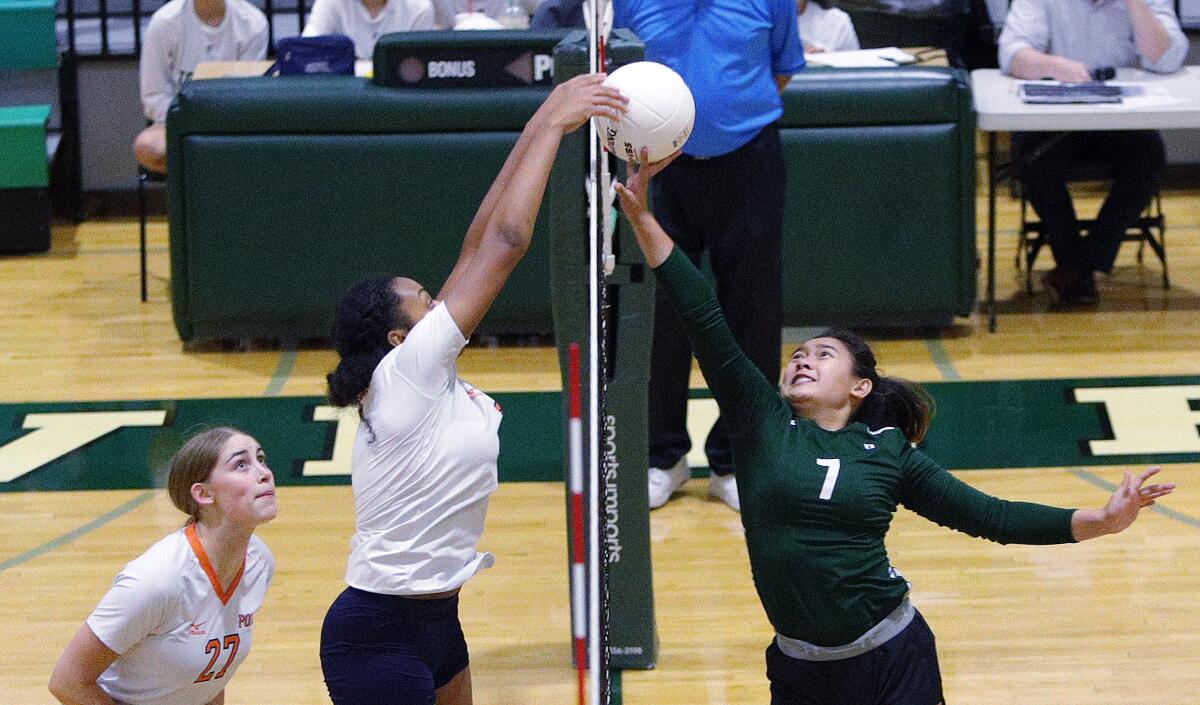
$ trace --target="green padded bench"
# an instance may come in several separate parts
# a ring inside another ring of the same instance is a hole
[[[0,185],[0,189],[43,187],[48,185],[49,178],[46,157],[46,124],[52,109],[47,105],[26,105],[22,106],[0,106]]]
[[[57,66],[57,53],[55,31],[55,0],[0,0],[0,70],[50,68]]]
[[[186,83],[168,117],[171,288],[176,326],[181,338],[317,337],[326,335],[336,299],[353,280],[372,272],[406,274],[431,287],[439,285],[452,267],[468,223],[523,125],[548,92],[544,86],[483,91],[382,88],[357,77],[210,79]],[[870,323],[889,325],[939,325],[971,312],[974,304],[974,121],[966,75],[957,70],[815,70],[802,73],[786,88],[782,132],[789,172],[785,250],[785,324]],[[544,206],[531,248],[479,330],[496,334],[544,333],[552,329],[547,221],[553,208]],[[552,178],[582,184],[584,174],[558,168]]]
[[[52,109],[47,105],[22,105],[18,106],[0,106],[0,253],[10,254],[47,251],[50,243],[50,207],[47,188],[49,183],[46,125]]]
[[[824,324],[908,326],[949,324],[955,316],[968,316],[975,306],[975,123],[967,74],[955,68],[813,69],[797,75],[785,90],[781,135],[788,171],[784,242],[784,317],[786,326]]]
[[[13,254],[46,251],[50,245],[49,157],[57,145],[57,136],[47,141],[47,123],[52,107],[41,104],[43,95],[32,96],[27,94],[19,77],[34,71],[44,72],[58,66],[55,30],[55,0],[0,0],[0,253]]]
[[[336,300],[353,281],[372,273],[410,276],[435,291],[450,273],[470,221],[520,132],[549,91],[543,86],[498,91],[387,89],[356,77],[311,77],[218,79],[187,82],[168,114],[168,180],[172,299],[175,325],[182,339],[260,337],[306,338],[327,336]],[[479,329],[489,333],[542,333],[551,330],[548,248],[544,213],[536,225],[534,243]]]

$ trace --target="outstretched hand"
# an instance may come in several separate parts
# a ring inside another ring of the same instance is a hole
[[[648,162],[648,149],[642,148],[638,161],[629,163],[627,177],[625,183],[613,182],[613,187],[617,193],[627,217],[632,221],[648,210],[648,195],[650,180],[664,169],[680,155],[680,150],[657,162],[652,163]]]
[[[652,164],[648,162],[648,151],[643,147],[638,162],[629,164],[629,172],[625,184],[613,182],[613,187],[621,200],[622,208],[634,229],[637,241],[645,256],[647,264],[652,267],[657,267],[667,259],[674,247],[674,243],[670,237],[662,228],[647,207],[647,202],[650,179],[665,168],[678,156],[679,152]]]
[[[1123,479],[1110,498],[1103,510],[1104,520],[1109,533],[1117,533],[1127,528],[1137,519],[1140,509],[1154,505],[1157,499],[1171,493],[1177,486],[1173,483],[1144,485],[1145,481],[1159,472],[1160,468],[1154,467],[1134,477],[1128,470],[1124,474]]]
[[[598,73],[577,76],[555,87],[540,109],[546,116],[550,123],[562,129],[564,133],[572,132],[592,117],[604,116],[614,120],[619,120],[627,108],[628,98],[622,96],[618,90],[603,84],[607,74]]]

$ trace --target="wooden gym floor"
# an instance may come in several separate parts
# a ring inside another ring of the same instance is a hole
[[[913,598],[937,633],[948,704],[1177,705],[1200,702],[1200,577],[1200,465],[1176,462],[1163,471],[1183,487],[1126,533],[1077,546],[1001,547],[948,531],[902,510],[888,538],[892,560],[913,584]],[[183,353],[170,321],[165,221],[152,224],[150,303],[137,301],[137,220],[113,219],[59,227],[48,255],[0,258],[1,403],[319,395],[334,358],[329,351],[268,351]],[[1015,203],[1001,199],[999,278],[1000,332],[988,334],[978,314],[934,335],[888,336],[875,346],[885,372],[922,381],[1200,375],[1200,202],[1194,189],[1166,193],[1173,289],[1163,292],[1156,260],[1138,267],[1127,244],[1114,274],[1100,283],[1101,304],[1074,312],[1050,312],[1044,294],[1024,295],[1022,274],[1013,269]],[[122,564],[181,523],[161,492],[127,491],[0,493],[0,644],[0,703],[51,703],[45,686],[52,664]],[[681,497],[653,514],[652,532],[660,653],[656,670],[623,674],[623,701],[630,705],[764,704],[768,699],[762,653],[772,635],[753,592],[738,517],[705,495],[705,480],[692,480]],[[471,650],[477,704],[570,703],[575,695],[570,661],[562,487],[557,483],[503,484],[492,503],[484,545],[499,561],[464,589],[463,619]],[[229,687],[227,702],[288,705],[327,704],[316,648],[321,618],[339,589],[354,514],[348,486],[280,489],[281,517],[260,531],[279,559],[275,583],[256,625],[255,649]],[[980,489],[1007,497],[1075,506],[1101,506],[1121,467],[1093,468],[1094,483],[1064,468],[981,470],[961,475]],[[552,348],[470,348],[462,358],[462,376],[490,391],[547,390],[558,387]],[[979,199],[979,223],[984,223],[986,201]]]

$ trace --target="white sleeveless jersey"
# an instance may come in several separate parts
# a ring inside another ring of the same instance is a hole
[[[475,550],[483,529],[488,500],[497,487],[498,430],[502,412],[493,400],[457,377],[456,359],[467,342],[443,303],[439,304],[417,323],[404,341],[379,362],[362,405],[364,421],[358,428],[352,455],[352,484],[356,509],[356,532],[352,539],[346,577],[348,585],[370,592],[397,595],[430,594],[459,587],[477,572],[494,564],[494,556]]]
[[[275,560],[264,542],[252,536],[242,570],[229,586],[221,586],[212,564],[196,536],[193,523],[155,543],[149,550],[126,565],[86,622],[98,639],[120,655],[98,680],[99,686],[117,702],[129,705],[205,705],[223,690],[251,648],[251,626],[272,578]]]

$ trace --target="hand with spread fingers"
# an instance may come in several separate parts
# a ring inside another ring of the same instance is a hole
[[[1136,520],[1141,509],[1155,504],[1158,498],[1168,495],[1176,488],[1176,483],[1169,483],[1145,485],[1146,480],[1160,472],[1161,468],[1153,467],[1135,476],[1129,471],[1125,471],[1122,481],[1114,491],[1104,508],[1099,510],[1077,510],[1072,521],[1073,536],[1080,541],[1108,534],[1114,534],[1125,530]]]
[[[1140,509],[1154,505],[1157,499],[1171,493],[1177,486],[1173,483],[1144,485],[1145,481],[1159,472],[1161,468],[1155,467],[1137,475],[1135,479],[1131,472],[1126,471],[1121,483],[1114,492],[1103,510],[1110,524],[1111,533],[1119,533],[1136,521]]]

